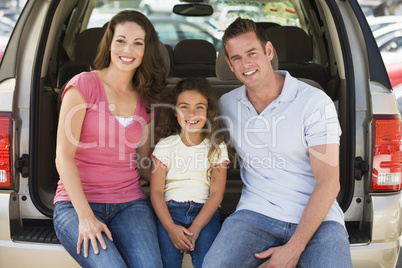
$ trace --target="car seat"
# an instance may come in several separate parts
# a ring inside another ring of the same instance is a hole
[[[311,62],[313,55],[313,50],[312,43],[308,34],[303,29],[292,26],[282,26],[278,27],[271,27],[266,30],[268,38],[276,49],[278,55],[279,65],[279,69],[288,71],[293,76],[299,78],[306,78],[315,81],[324,89],[326,88],[329,78],[329,76],[326,70],[322,65]]]
[[[272,27],[276,27],[281,26],[280,24],[273,22],[255,22],[257,26],[257,27],[261,27],[265,30]]]
[[[64,63],[60,68],[57,81],[57,87],[60,88],[75,75],[80,73],[84,71],[89,71],[90,67],[93,66],[93,62],[96,56],[97,50],[100,42],[103,36],[106,29],[98,27],[100,28],[90,28],[85,30],[79,34],[76,40],[74,54],[74,60]]]
[[[167,51],[169,56],[170,66],[169,65],[170,71],[168,76],[173,76],[173,68],[174,62],[173,49],[171,45],[165,44],[164,45]]]
[[[174,62],[172,65],[172,72],[173,76],[178,77],[190,77],[194,76],[211,77],[215,77],[216,50],[213,44],[209,42],[204,40],[194,39],[180,40],[175,47],[173,53]]]

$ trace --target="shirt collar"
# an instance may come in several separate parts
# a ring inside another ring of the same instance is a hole
[[[295,98],[297,94],[298,88],[297,86],[298,80],[290,75],[287,71],[285,71],[279,70],[281,71],[276,71],[278,74],[285,77],[285,79],[281,94],[278,97],[274,102],[278,103],[279,102],[292,102]],[[243,102],[249,102],[249,100],[247,96],[246,91],[245,85],[242,85],[236,93],[234,97],[240,101]]]
[[[285,71],[277,71],[277,73],[285,77],[284,85],[283,86],[282,91],[277,100],[281,102],[292,102],[295,98],[297,94],[298,90],[298,80],[290,75],[289,72]]]

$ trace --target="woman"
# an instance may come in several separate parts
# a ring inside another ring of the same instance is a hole
[[[149,123],[151,119],[151,105],[158,102],[159,96],[165,85],[165,72],[157,35],[150,21],[141,13],[134,11],[122,11],[112,18],[100,44],[94,64],[95,70],[79,74],[70,80],[62,96],[57,143],[56,164],[60,177],[55,198],[54,224],[58,238],[69,253],[82,267],[162,267],[156,229],[155,216],[139,182],[140,178],[149,179],[151,169],[141,169],[139,164],[150,155]]]

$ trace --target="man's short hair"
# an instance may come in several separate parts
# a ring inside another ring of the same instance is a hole
[[[264,53],[266,53],[265,48],[265,44],[266,44],[268,40],[267,36],[263,27],[259,26],[253,21],[249,19],[245,19],[238,17],[234,22],[229,25],[227,29],[226,29],[222,38],[222,42],[226,57],[227,55],[228,57],[227,49],[226,51],[226,46],[229,40],[238,36],[242,34],[247,33],[254,32],[256,35],[261,44],[264,51]]]

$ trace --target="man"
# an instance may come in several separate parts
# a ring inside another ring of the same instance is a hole
[[[205,258],[203,267],[257,267],[270,258],[267,267],[352,267],[347,233],[344,224],[343,213],[335,199],[340,189],[339,180],[339,137],[341,133],[335,108],[332,101],[325,93],[294,78],[284,71],[274,72],[271,63],[274,51],[263,30],[256,27],[255,23],[250,20],[239,18],[228,27],[223,37],[223,44],[228,64],[237,77],[245,85],[222,96],[220,102],[223,117],[230,132],[234,147],[242,160],[241,175],[244,184],[241,197],[235,213],[226,219],[219,234]]]

